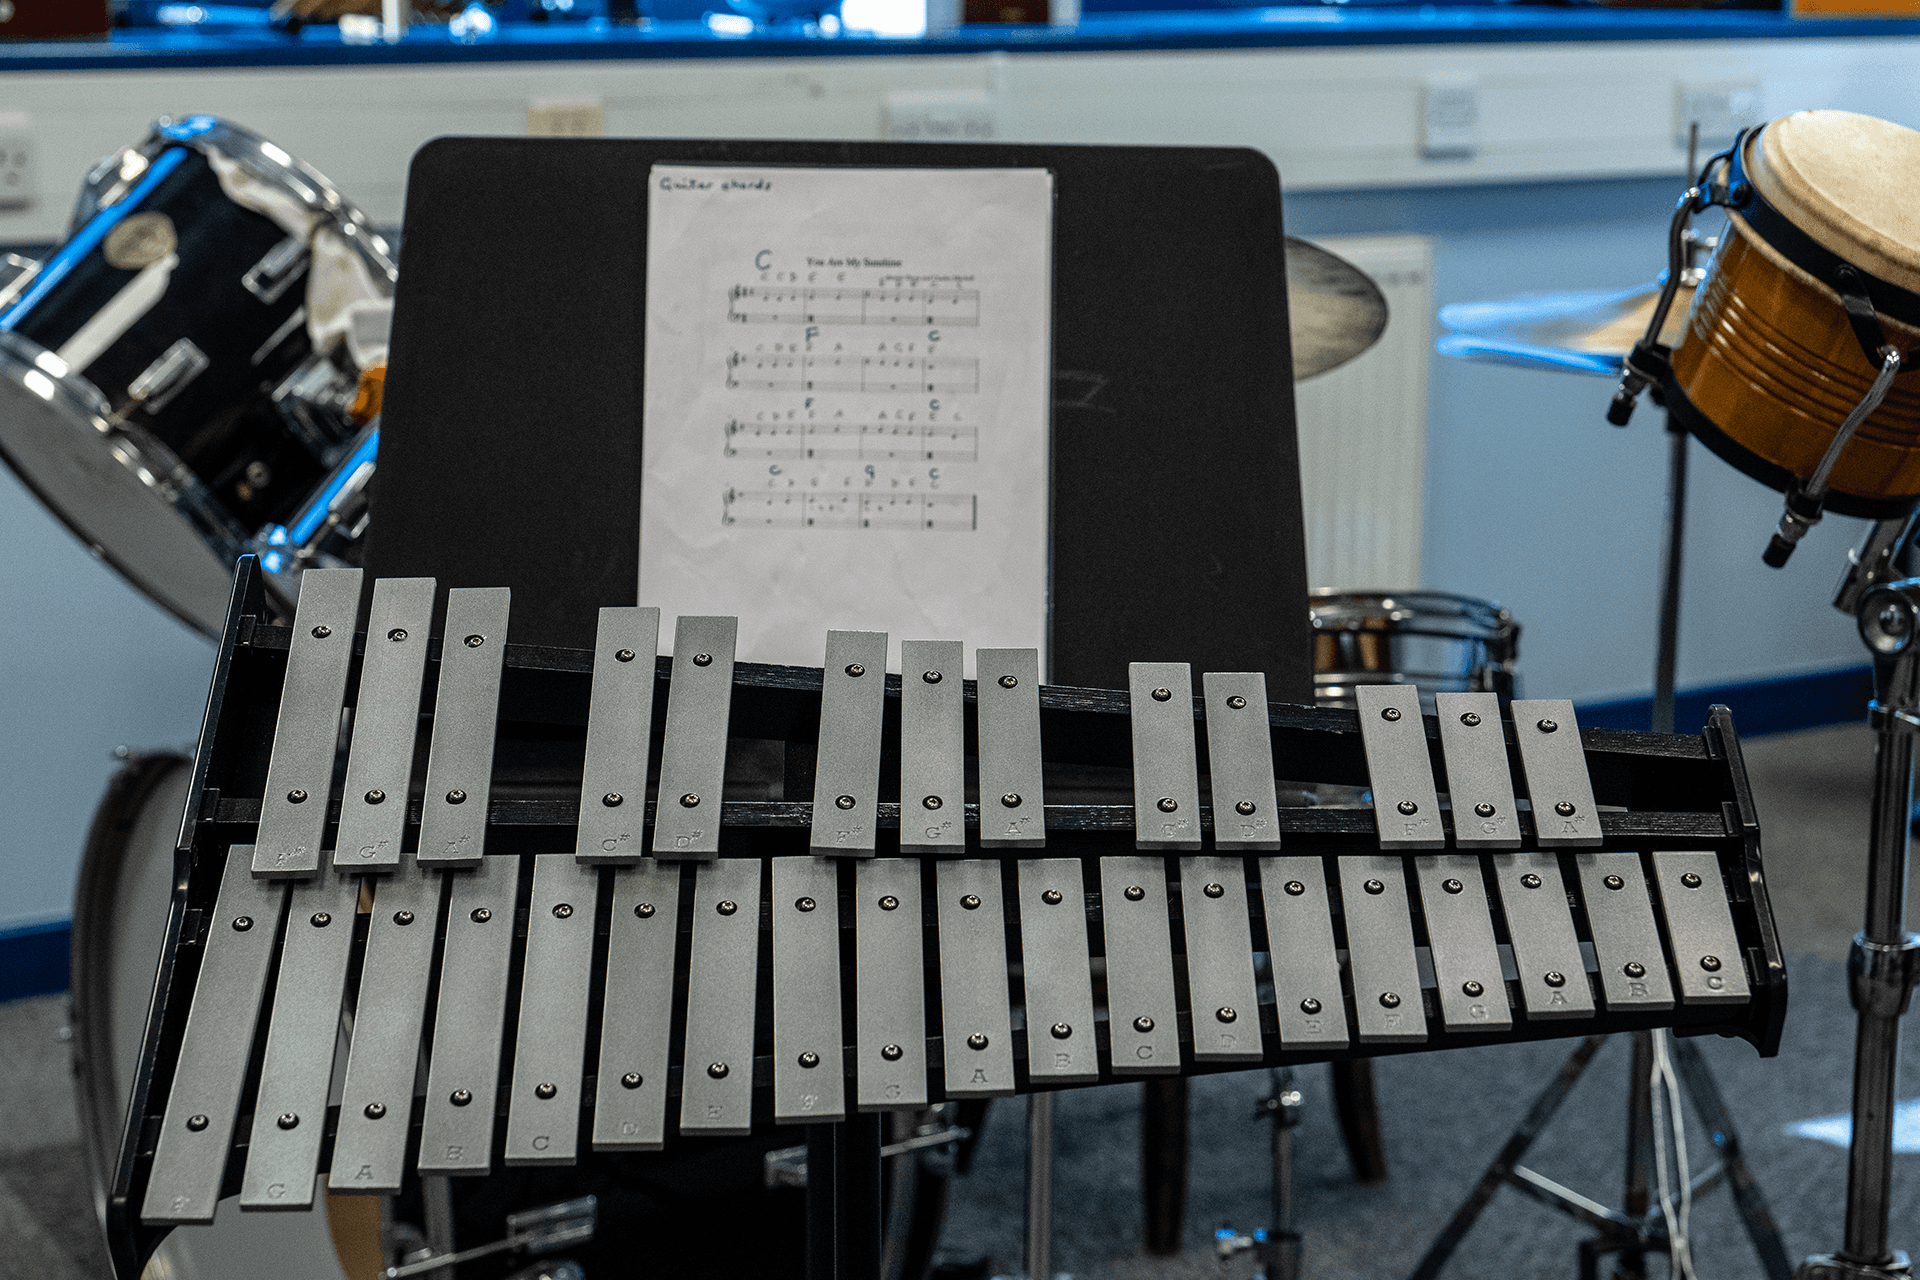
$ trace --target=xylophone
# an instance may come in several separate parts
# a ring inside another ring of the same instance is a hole
[[[397,1192],[410,1174],[466,1174],[660,1148],[675,1136],[733,1134],[957,1098],[1495,1042],[1661,1027],[1741,1036],[1772,1055],[1784,1016],[1786,980],[1761,871],[1758,827],[1730,715],[1720,707],[1695,737],[1579,729],[1570,702],[1442,692],[1428,717],[1412,685],[1360,686],[1357,712],[1267,703],[1260,673],[1204,673],[1197,698],[1184,663],[1134,663],[1125,693],[1041,686],[1035,650],[979,649],[968,681],[959,642],[906,641],[900,676],[886,674],[886,635],[830,631],[820,670],[736,663],[732,618],[680,617],[663,659],[658,609],[603,609],[593,652],[508,644],[508,591],[453,588],[435,641],[433,579],[379,580],[363,616],[360,570],[310,570],[291,627],[270,624],[258,568],[247,558],[238,570],[179,842],[177,887],[110,1212],[117,1268],[130,1275],[171,1224],[210,1222],[223,1195],[250,1211],[311,1207],[318,1172],[332,1191]],[[1370,806],[1280,805],[1310,783],[1370,786]],[[782,773],[750,799],[740,764],[758,744],[778,744]]]

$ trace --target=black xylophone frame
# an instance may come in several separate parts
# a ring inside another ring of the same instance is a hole
[[[292,629],[275,623],[256,561],[242,558],[213,676],[176,853],[173,897],[107,1215],[109,1247],[117,1275],[135,1277],[169,1229],[138,1220],[214,902],[230,846],[254,840]],[[1682,1004],[1664,1012],[1600,1010],[1586,1029],[1600,1034],[1669,1025],[1677,1035],[1717,1034],[1744,1038],[1767,1057],[1778,1051],[1788,985],[1762,874],[1758,822],[1730,712],[1715,706],[1702,733],[1685,736],[1586,728],[1580,732],[1607,851],[1711,850],[1720,863],[1751,984],[1751,1002],[1739,1008]],[[592,651],[508,644],[504,659],[487,847],[493,853],[526,854],[573,849],[593,658]],[[876,1114],[855,1114],[842,1124],[809,1126],[808,1275],[868,1279],[878,1269],[879,1131]],[[786,742],[786,794],[810,795],[822,682],[821,670],[737,663],[728,737]],[[1274,703],[1267,709],[1276,776],[1325,784],[1366,785],[1367,771],[1357,712]],[[1039,691],[1046,764],[1128,770],[1131,758],[1127,693],[1051,686]],[[810,801],[725,801],[722,856],[768,857],[808,851]],[[1117,794],[1113,804],[1046,804],[1048,857],[1134,854],[1133,804]],[[1377,852],[1377,828],[1370,808],[1280,809],[1277,821],[1290,854]],[[1338,1052],[1289,1050],[1280,1045],[1269,1006],[1263,1012],[1263,1067],[1488,1043],[1489,1037],[1447,1033],[1428,987],[1430,1033],[1425,1043],[1368,1045]],[[899,676],[888,675],[881,775],[898,788]],[[896,857],[899,807],[882,783],[879,854]],[[1182,1074],[1251,1069],[1250,1065],[1194,1063],[1187,1014],[1181,1014]],[[1565,1025],[1521,1019],[1500,1040],[1563,1038]],[[656,762],[672,661],[659,657],[653,731]],[[769,1101],[772,1061],[763,1053],[754,1062],[756,1128]],[[930,1096],[940,1096],[942,1052],[937,1034],[929,1037]],[[1425,728],[1437,779],[1446,789],[1436,721],[1428,715]],[[977,806],[966,805],[970,857],[1017,854],[976,847]],[[440,651],[438,639],[429,642],[426,715],[430,715]],[[229,1159],[223,1195],[237,1195],[243,1159]],[[1519,815],[1523,849],[1539,849],[1530,814]],[[418,836],[420,801],[418,780],[409,802],[409,831]],[[1018,1034],[1014,1052],[1020,1093],[1030,1091]],[[356,688],[365,635],[357,635],[348,689]],[[1265,950],[1265,929],[1253,894],[1255,950]],[[338,1107],[328,1117],[321,1166],[329,1160]],[[1519,764],[1513,725],[1502,725],[1511,765]],[[1170,899],[1176,940],[1182,935],[1176,879]],[[259,1046],[240,1111],[250,1113]],[[1332,877],[1335,928],[1342,931],[1337,877]],[[243,1154],[249,1125],[236,1126],[234,1152]],[[595,990],[606,965],[604,939],[596,956]],[[1423,921],[1414,913],[1415,945],[1427,946]],[[1200,771],[1207,771],[1205,735],[1200,735]],[[521,908],[515,932],[524,939],[527,913]],[[1115,1080],[1103,1051],[1102,1083]],[[1511,1003],[1521,1009],[1517,983],[1509,982]],[[668,1093],[680,1093],[676,1066]]]

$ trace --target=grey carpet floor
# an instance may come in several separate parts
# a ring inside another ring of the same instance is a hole
[[[1790,1122],[1843,1111],[1847,1107],[1853,1021],[1845,990],[1844,955],[1860,914],[1872,742],[1866,731],[1850,726],[1747,743],[1765,833],[1767,868],[1793,986],[1781,1056],[1764,1061],[1740,1041],[1703,1044],[1793,1258],[1837,1245],[1845,1183],[1845,1151],[1784,1132]],[[1572,1044],[1551,1042],[1382,1059],[1377,1070],[1392,1176],[1378,1187],[1354,1184],[1336,1131],[1324,1067],[1300,1073],[1305,1118],[1297,1131],[1298,1207],[1308,1276],[1363,1279],[1405,1276]],[[1175,1258],[1147,1258],[1140,1251],[1138,1086],[1119,1086],[1061,1094],[1057,1104],[1055,1268],[1085,1278],[1243,1280],[1254,1268],[1245,1256],[1222,1268],[1211,1253],[1214,1228],[1264,1226],[1268,1179],[1266,1128],[1250,1117],[1268,1077],[1264,1071],[1199,1079],[1192,1086],[1192,1167],[1186,1251]],[[105,1275],[72,1102],[62,996],[0,1004],[0,1280],[64,1280]],[[1020,1266],[1025,1103],[1013,1100],[991,1113],[972,1174],[955,1182],[943,1256],[990,1259],[1002,1273]],[[1620,1037],[1605,1047],[1528,1160],[1537,1170],[1610,1204],[1619,1194],[1627,1042]],[[1581,1227],[1510,1191],[1502,1191],[1445,1273],[1451,1279],[1571,1276]],[[1724,1189],[1694,1208],[1695,1258],[1702,1280],[1726,1280],[1759,1274]],[[1895,1243],[1920,1251],[1920,1156],[1896,1157]],[[1906,1057],[1920,1048],[1920,1013],[1907,1022]],[[1691,1139],[1697,1166],[1707,1158],[1707,1138],[1695,1125]],[[1920,1092],[1911,1070],[1901,1097]]]

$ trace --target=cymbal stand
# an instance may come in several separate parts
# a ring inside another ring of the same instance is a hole
[[[1796,1273],[1798,1280],[1906,1280],[1912,1273],[1907,1255],[1888,1246],[1894,1089],[1899,1047],[1899,1024],[1920,974],[1920,936],[1905,930],[1906,889],[1909,869],[1908,827],[1916,730],[1920,725],[1920,577],[1889,581],[1906,535],[1888,536],[1887,529],[1905,521],[1884,521],[1872,532],[1842,583],[1836,606],[1855,609],[1859,632],[1873,659],[1874,695],[1868,717],[1877,734],[1864,930],[1855,936],[1849,960],[1849,995],[1858,1013],[1844,1244],[1837,1252],[1809,1257]]]

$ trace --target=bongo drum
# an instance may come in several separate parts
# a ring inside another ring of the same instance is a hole
[[[1740,470],[1782,491],[1811,479],[1845,418],[1866,399],[1880,366],[1869,358],[1841,290],[1869,299],[1887,341],[1904,353],[1920,344],[1920,132],[1872,117],[1831,110],[1803,112],[1777,119],[1742,139],[1729,161],[1729,225],[1693,302],[1683,337],[1673,349],[1666,405],[1708,447]],[[1904,513],[1920,495],[1920,382],[1902,376],[1864,420],[1833,466],[1824,505],[1844,514],[1883,518]]]

